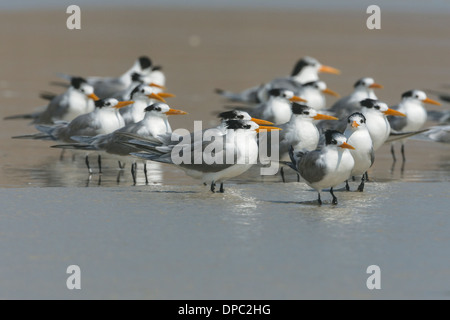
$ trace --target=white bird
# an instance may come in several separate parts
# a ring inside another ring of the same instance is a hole
[[[119,77],[86,77],[86,81],[93,86],[96,94],[101,98],[107,98],[114,97],[114,95],[130,87],[132,81],[131,74],[136,73],[146,75],[151,73],[152,67],[152,62],[149,57],[145,56],[141,56],[134,62],[133,66]],[[59,74],[63,78],[70,81],[73,77],[69,75]]]
[[[258,126],[255,122],[246,120],[228,120],[226,123],[226,135],[216,136],[211,140],[202,139],[199,141],[191,141],[190,135],[184,137],[189,137],[186,142],[183,138],[177,145],[170,145],[161,143],[156,147],[154,141],[147,141],[138,138],[130,140],[125,144],[137,147],[141,151],[131,154],[142,159],[155,161],[175,165],[184,170],[187,175],[199,179],[205,184],[211,184],[211,192],[215,192],[216,182],[221,184],[219,192],[224,192],[223,186],[223,182],[239,175],[245,172],[257,163],[258,151],[258,146],[256,138],[257,132],[262,129],[271,130],[279,130],[275,127]],[[173,153],[181,156],[174,160]]]
[[[292,91],[284,89],[271,89],[268,93],[269,97],[267,102],[261,103],[257,105],[251,109],[247,109],[250,115],[256,118],[263,119],[272,122],[276,125],[288,122],[291,118],[292,113],[291,106],[291,102],[306,102],[306,100],[294,95]]]
[[[362,192],[364,190],[365,174],[369,168],[373,165],[375,157],[372,140],[366,124],[366,118],[362,113],[356,112],[348,117],[348,123],[344,135],[347,139],[347,142],[355,148],[354,150],[349,150],[354,159],[354,166],[351,173],[352,176],[362,176],[360,185],[358,187],[358,191]],[[350,190],[347,179],[346,184],[346,188],[348,192]]]
[[[290,149],[291,162],[289,164],[293,169],[298,171],[307,184],[318,192],[318,204],[322,204],[320,193],[324,188],[330,188],[330,192],[333,198],[332,203],[337,204],[337,199],[333,192],[334,187],[348,179],[354,166],[354,160],[349,150],[355,148],[347,143],[346,137],[340,132],[332,130],[325,131],[325,145],[311,152],[294,152],[292,146]]]
[[[389,122],[392,130],[396,132],[410,132],[417,131],[423,128],[427,120],[427,112],[423,105],[426,104],[440,105],[440,103],[427,97],[426,93],[420,90],[411,90],[402,94],[402,98],[398,106],[392,108],[406,115],[406,117],[398,118],[389,118]],[[405,140],[401,139],[401,152],[404,163],[405,161],[405,157],[404,148]],[[394,146],[394,142],[391,145],[391,152],[394,162],[396,161]]]
[[[157,100],[164,103],[166,102],[163,97],[174,97],[174,95],[169,93],[156,93],[157,91],[153,87],[142,84],[135,87],[130,93],[129,98],[135,102],[133,104],[121,109],[120,112],[126,124],[135,123],[140,121],[144,118],[145,114],[144,110],[151,104]]]
[[[296,96],[301,97],[307,101],[309,106],[317,110],[322,110],[326,108],[326,99],[325,94],[327,94],[335,97],[339,97],[339,94],[332,90],[328,88],[324,81],[314,81],[308,82],[303,84],[298,90],[294,92]]]
[[[365,116],[367,128],[370,134],[372,140],[373,146],[374,151],[378,150],[388,139],[391,132],[391,128],[387,116],[400,116],[405,117],[405,114],[393,109],[389,108],[386,103],[377,100],[371,99],[366,99],[359,102],[362,109],[361,113]]]
[[[149,76],[151,75],[143,76],[142,74],[136,73],[131,74],[132,82],[129,87],[125,90],[115,93],[112,97],[117,99],[120,101],[126,100],[130,99],[131,94],[137,86],[142,85],[146,85],[152,87],[154,93],[161,93],[165,88],[164,86],[158,83],[150,81],[153,79]]]
[[[335,102],[329,110],[337,117],[341,119],[347,119],[348,116],[354,112],[360,112],[361,108],[359,102],[366,99],[371,99],[376,100],[378,99],[373,90],[379,88],[383,88],[383,86],[375,82],[373,78],[366,77],[358,80],[354,85],[354,91],[349,95],[342,98]]]
[[[79,143],[52,146],[56,148],[86,150],[102,152],[112,156],[123,162],[129,161],[131,157],[129,153],[138,151],[137,149],[120,143],[129,140],[122,134],[132,134],[137,137],[148,139],[157,139],[162,134],[173,133],[168,118],[169,115],[184,115],[188,113],[180,110],[170,108],[166,103],[154,103],[142,111],[145,115],[143,119],[136,123],[130,123],[123,127],[111,133],[99,135],[93,137],[87,136],[76,136],[71,138]],[[134,183],[136,185],[136,174],[137,164],[133,159],[131,170]],[[148,185],[148,179],[146,167],[146,163],[144,160],[144,170],[146,182]]]
[[[323,65],[315,59],[311,57],[304,57],[296,63],[290,76],[287,77],[277,78],[265,84],[247,89],[239,93],[234,93],[216,88],[216,93],[217,93],[233,101],[240,102],[255,103],[259,103],[267,101],[267,94],[269,90],[277,88],[288,89],[295,92],[303,83],[319,80],[318,74],[321,72],[326,73],[339,74],[340,71],[332,67]]]
[[[421,135],[425,136],[428,139],[436,142],[445,143],[450,143],[450,125],[442,125],[440,126],[436,126],[432,127],[426,132]]]
[[[101,134],[108,134],[124,126],[125,124],[120,114],[118,109],[133,103],[133,101],[123,101],[119,102],[117,99],[109,98],[95,101],[95,110],[87,114],[84,114],[79,116],[70,122],[60,122],[53,125],[36,125],[36,128],[42,133],[20,136],[12,138],[21,138],[58,141],[63,142],[76,142],[71,137],[78,136],[95,136]],[[89,172],[92,173],[89,162],[88,153],[85,157],[85,162]],[[101,174],[101,156],[98,157],[99,170]]]
[[[318,145],[320,136],[319,132],[315,124],[316,121],[321,120],[337,120],[337,118],[331,116],[320,114],[314,109],[306,105],[296,103],[292,103],[291,107],[292,113],[290,120],[287,122],[277,126],[282,130],[279,131],[278,154],[280,160],[285,160],[289,159],[289,149],[292,145],[295,151],[312,151],[316,149]],[[263,146],[267,145],[270,150],[267,154],[272,154],[271,146],[272,144],[272,135],[270,131],[266,134],[260,134],[259,142],[261,140]],[[284,169],[282,166],[280,170],[283,182],[285,182]],[[266,139],[271,143],[266,143]]]
[[[98,98],[94,93],[93,87],[86,82],[83,78],[75,77],[77,78],[72,78],[70,86],[63,94],[54,96],[44,111],[40,111],[30,114],[6,117],[5,120],[12,119],[33,119],[32,123],[37,124],[52,124],[56,121],[71,121],[80,115],[88,113],[94,110],[94,101],[98,100]]]

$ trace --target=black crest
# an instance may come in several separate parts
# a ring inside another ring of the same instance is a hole
[[[311,64],[304,58],[302,58],[296,63],[291,73],[291,76],[295,76],[300,73],[302,69]]]
[[[334,130],[327,130],[324,135],[325,135],[325,139],[326,145],[337,144],[336,138],[340,136],[343,136],[341,132]]]
[[[414,92],[413,90],[409,90],[409,91],[403,93],[401,97],[404,98],[412,97],[414,96]]]
[[[229,129],[235,129],[233,130],[240,129],[250,129],[251,127],[251,125],[243,121],[239,120],[227,120],[226,123],[226,127]]]
[[[233,111],[226,111],[219,114],[218,117],[225,120],[236,119],[238,119],[238,113],[236,111],[232,110]]]
[[[371,99],[367,98],[369,99],[365,99],[361,101],[360,100],[360,104],[362,107],[371,108],[375,107],[377,104],[377,100]]]
[[[83,83],[87,83],[87,82],[84,78],[80,77],[72,77],[71,80],[71,86],[75,88],[76,89],[80,89],[80,88]]]
[[[152,63],[149,57],[145,56],[141,56],[140,58],[139,56],[139,61],[141,69],[144,70],[150,67],[151,67]]]
[[[106,103],[105,99],[100,99],[96,101],[94,101],[94,103],[96,108],[101,108],[105,107],[105,103]]]
[[[310,107],[306,105],[302,104],[300,104],[293,102],[291,108],[293,113],[296,114],[307,114],[304,112],[309,112]]]
[[[144,109],[145,112],[154,111],[160,111],[162,110],[160,104],[161,103],[155,103],[151,105],[150,105]]]

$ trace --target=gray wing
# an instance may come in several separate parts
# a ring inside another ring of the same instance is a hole
[[[268,89],[268,90],[277,88],[290,90],[294,92],[294,94],[298,94],[302,87],[302,85],[296,81],[289,77],[286,77],[282,78],[277,78],[273,80],[266,85],[266,89]]]
[[[257,86],[250,88],[238,93],[235,93],[228,91],[220,89],[216,89],[216,93],[223,96],[232,101],[236,102],[255,103],[259,103],[258,92],[262,86],[262,85],[259,86]]]
[[[359,101],[352,100],[350,95],[342,98],[335,102],[331,108],[329,109],[333,114],[335,116],[339,118],[339,119],[346,118],[353,113],[361,110],[361,105],[360,107]]]
[[[304,154],[299,161],[298,166],[299,171],[302,177],[309,182],[312,183],[319,181],[326,175],[326,168],[324,162],[321,161],[321,157],[322,153],[318,150],[313,151]]]
[[[122,82],[117,79],[113,78],[108,79],[100,80],[93,84],[94,86],[94,91],[96,94],[100,99],[112,97],[118,93],[125,90],[129,87],[125,85]]]
[[[45,110],[41,113],[38,116],[32,123],[39,124],[49,124],[53,123],[53,118],[61,119],[67,111],[69,107],[68,103],[68,99],[64,99],[66,98],[64,94],[61,94],[52,99]]]
[[[407,117],[387,117],[389,123],[392,129],[396,131],[402,131],[407,124]],[[398,110],[398,106],[393,106],[392,109],[397,110]]]

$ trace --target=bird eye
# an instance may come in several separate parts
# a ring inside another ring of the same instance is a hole
[[[378,106],[373,107],[378,110],[381,108]]]
[[[309,115],[311,113],[309,111],[305,111],[304,113],[305,115]]]
[[[85,91],[84,89],[80,89],[80,90],[83,94]]]
[[[337,144],[337,141],[333,139],[331,142],[333,143],[331,144]]]
[[[362,119],[361,118],[360,123],[364,123],[364,120]]]
[[[143,93],[146,91],[143,89],[142,88],[140,92]]]
[[[348,119],[348,123],[351,123],[351,119]]]
[[[238,118],[239,119],[243,119],[245,117],[243,115],[239,115]]]
[[[112,104],[108,102],[104,104],[106,105],[104,106],[110,106]]]
[[[159,107],[155,107],[154,110],[159,111],[161,111],[161,108]]]
[[[420,97],[417,95],[415,95],[414,98],[418,99]]]

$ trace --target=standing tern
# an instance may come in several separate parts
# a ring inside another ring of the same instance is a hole
[[[137,73],[145,75],[149,74],[151,72],[152,62],[149,57],[145,56],[140,56],[135,62],[132,67],[120,76],[118,77],[86,77],[86,81],[93,86],[96,94],[101,98],[106,98],[113,97],[117,93],[128,88],[132,82],[131,76],[133,73]],[[60,76],[70,81],[73,77],[68,75],[60,74]]]
[[[56,96],[52,99],[44,111],[25,115],[10,116],[4,119],[33,119],[32,123],[37,124],[51,124],[57,121],[71,121],[80,115],[88,113],[94,110],[94,101],[98,100],[98,98],[94,93],[93,87],[87,83],[85,79],[77,77],[71,79],[71,85],[63,94]]]
[[[389,108],[386,103],[377,100],[371,99],[366,99],[359,102],[362,109],[362,113],[366,119],[366,125],[371,137],[374,151],[378,150],[388,139],[391,132],[391,128],[387,116],[400,116],[405,117],[405,114],[396,110]]]
[[[249,109],[249,114],[254,117],[266,120],[272,122],[276,125],[288,122],[290,119],[292,114],[291,105],[292,102],[306,102],[306,100],[294,95],[292,91],[284,89],[271,89],[268,93],[269,97],[268,101],[257,105],[253,109]]]
[[[338,202],[333,192],[333,188],[339,184],[346,181],[349,177],[354,166],[354,160],[349,150],[355,149],[352,145],[348,144],[345,136],[340,132],[332,130],[325,131],[325,146],[310,152],[295,152],[292,146],[289,151],[291,159],[290,165],[294,170],[298,171],[307,184],[318,192],[318,204],[322,204],[320,193],[325,188],[330,188],[330,192],[333,198],[332,202],[335,206]]]
[[[332,67],[323,65],[315,59],[311,57],[302,57],[295,65],[290,76],[288,77],[277,78],[265,84],[247,89],[239,93],[234,93],[216,88],[216,93],[217,93],[233,101],[237,102],[258,103],[266,101],[268,91],[275,88],[283,88],[293,90],[297,89],[304,83],[319,80],[318,74],[321,72],[326,73],[339,74],[340,71]]]
[[[410,132],[420,130],[424,125],[427,120],[427,112],[423,105],[426,104],[440,105],[440,103],[427,97],[426,93],[420,90],[411,90],[402,94],[402,98],[398,106],[392,108],[398,111],[404,113],[407,117],[397,118],[389,118],[389,122],[392,130],[396,132]],[[401,151],[403,162],[405,162],[405,157],[404,148],[405,140],[401,140]],[[391,145],[391,153],[395,163],[396,159],[394,147],[394,142]]]
[[[188,113],[180,110],[170,108],[166,103],[154,103],[147,107],[144,111],[145,116],[142,120],[136,123],[131,123],[109,134],[98,135],[93,137],[85,136],[76,136],[71,138],[79,143],[52,146],[55,148],[86,150],[104,152],[116,158],[120,161],[126,162],[130,158],[130,153],[139,151],[137,149],[127,145],[120,143],[128,140],[123,134],[132,134],[138,137],[147,139],[156,138],[160,135],[173,132],[168,120],[168,115],[184,115]],[[136,174],[137,164],[134,160],[131,169],[134,184],[136,184]],[[148,185],[148,179],[146,167],[146,163],[144,160],[144,170],[146,182]]]
[[[159,147],[140,139],[132,139],[125,144],[137,147],[140,151],[131,154],[137,157],[146,160],[150,160],[170,164],[175,164],[179,167],[184,170],[186,174],[197,179],[201,179],[204,184],[210,184],[212,192],[215,192],[216,183],[221,183],[219,192],[224,193],[223,182],[239,175],[245,172],[256,164],[258,155],[257,132],[262,129],[269,130],[279,130],[279,128],[273,127],[260,126],[253,121],[245,120],[226,120],[226,134],[221,136],[215,136],[213,141],[189,141],[185,144],[182,140],[178,145],[164,145],[161,143]],[[176,153],[183,156],[187,156],[188,161],[183,161],[174,163],[172,152],[175,147],[183,148]],[[214,160],[219,160],[210,162],[212,155]]]
[[[144,118],[145,114],[144,110],[147,106],[151,104],[157,100],[164,103],[166,102],[162,96],[169,97],[173,97],[174,95],[167,93],[156,93],[156,91],[153,87],[142,84],[135,87],[130,93],[129,98],[135,102],[133,104],[121,109],[120,112],[126,124],[135,123],[140,121]]]
[[[347,129],[345,130],[344,135],[347,139],[347,142],[356,149],[350,151],[355,163],[351,173],[352,176],[362,176],[360,185],[358,187],[358,191],[362,192],[364,189],[365,176],[368,169],[373,165],[375,156],[371,137],[366,125],[366,118],[362,113],[356,112],[349,116],[348,119]],[[346,182],[346,188],[348,192],[350,190],[348,180]]]

